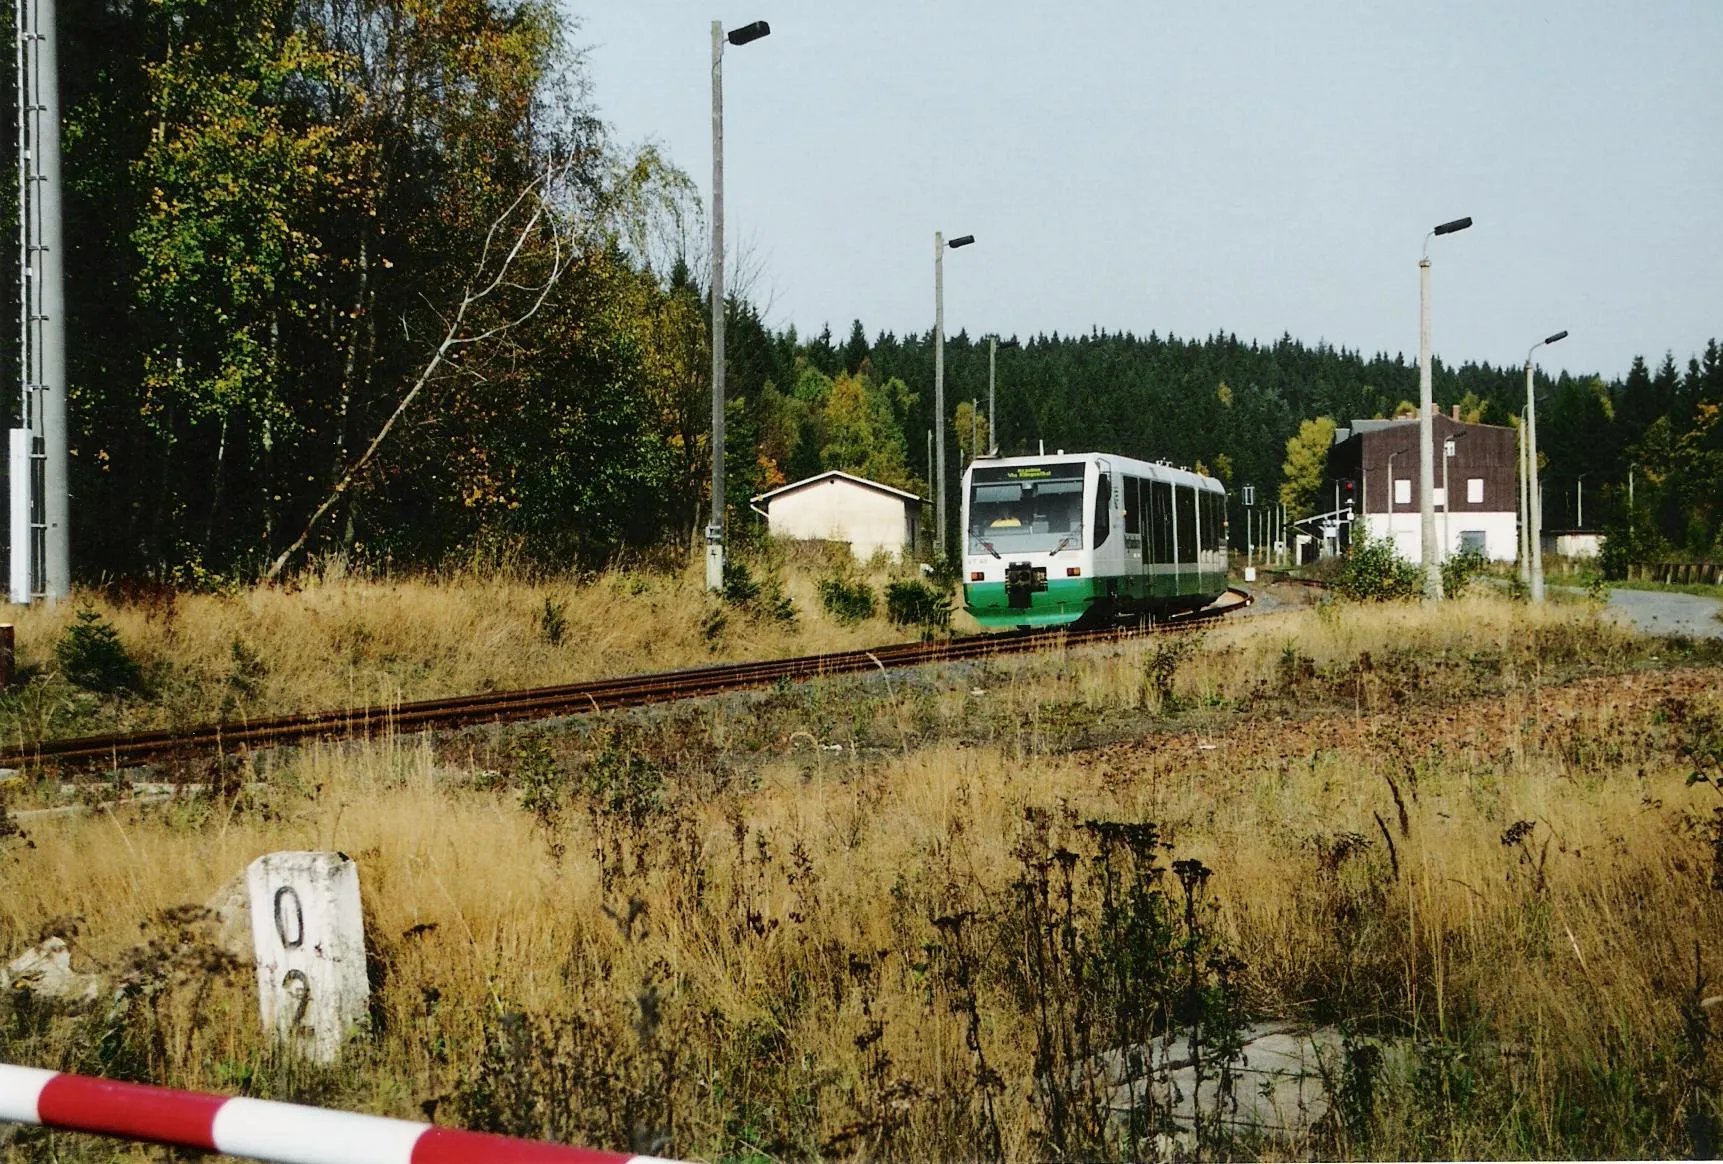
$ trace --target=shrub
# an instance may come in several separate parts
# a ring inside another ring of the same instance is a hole
[[[792,627],[797,619],[793,602],[783,590],[782,583],[775,572],[768,572],[757,580],[743,563],[734,559],[725,559],[723,595],[726,602],[745,611],[756,621],[775,622]]]
[[[1458,595],[1488,568],[1488,558],[1480,551],[1473,548],[1466,548],[1446,559],[1442,564],[1441,569],[1444,594],[1450,597]]]
[[[723,581],[722,594],[725,601],[734,606],[745,607],[759,597],[760,586],[744,563],[734,558],[726,558],[723,563]]]
[[[74,623],[67,627],[55,644],[54,655],[62,673],[69,682],[88,690],[108,694],[124,692],[142,693],[144,689],[143,671],[126,649],[114,627],[95,610],[86,609],[79,612]]]
[[[874,617],[877,611],[877,599],[872,587],[865,581],[847,581],[841,578],[828,578],[818,582],[818,589],[824,609],[840,624],[849,625],[861,622]]]
[[[1628,577],[1631,567],[1654,562],[1670,553],[1670,546],[1659,530],[1650,510],[1641,508],[1634,510],[1624,519],[1606,527],[1600,554],[1599,565],[1606,580],[1622,580]]]
[[[925,633],[948,629],[951,613],[951,603],[946,593],[918,580],[910,580],[889,583],[886,592],[888,618],[895,625],[920,627]]]
[[[1391,538],[1365,539],[1354,543],[1342,560],[1334,581],[1335,589],[1346,598],[1364,601],[1376,601],[1415,598],[1422,594],[1422,573],[1419,567],[1400,557]]]

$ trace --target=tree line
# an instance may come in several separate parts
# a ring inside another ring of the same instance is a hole
[[[606,133],[568,20],[544,0],[60,0],[74,563],[81,576],[265,577],[328,554],[405,567],[506,557],[551,566],[594,566],[624,554],[687,547],[701,524],[709,475],[709,350],[700,200],[690,179],[654,149],[626,147]],[[1388,415],[1416,394],[1416,366],[1405,358],[1281,340],[1095,332],[1029,336],[998,353],[998,433],[986,432],[988,342],[962,333],[947,338],[947,431],[954,464],[996,440],[1002,452],[1089,448],[1201,467],[1233,486],[1279,487],[1286,441],[1308,418]],[[840,468],[929,495],[934,353],[930,332],[802,336],[763,320],[744,290],[727,302],[727,504],[739,535],[752,530],[751,496],[824,469]],[[1640,359],[1624,379],[1540,378],[1549,524],[1563,524],[1569,486],[1584,477],[1587,514],[1624,522],[1630,472],[1645,552],[1715,550],[1723,495],[1723,374],[1715,341],[1682,369],[1670,357],[1654,372]],[[1437,400],[1498,424],[1518,415],[1521,369],[1468,364],[1436,369]],[[16,332],[8,328],[0,362],[17,383]],[[4,291],[16,317],[16,255]]]

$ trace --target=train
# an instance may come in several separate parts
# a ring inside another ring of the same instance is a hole
[[[1024,629],[1156,617],[1198,609],[1217,599],[1227,588],[1227,494],[1222,483],[1201,473],[1110,453],[1059,454],[976,459],[965,471],[962,486],[962,593],[964,609],[983,627]]]

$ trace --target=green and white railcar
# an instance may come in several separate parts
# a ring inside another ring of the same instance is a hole
[[[1195,472],[1108,454],[1063,454],[979,460],[966,469],[963,485],[964,605],[969,614],[986,627],[1035,627],[1191,610],[1207,605],[1227,589],[1226,493],[1220,482]]]

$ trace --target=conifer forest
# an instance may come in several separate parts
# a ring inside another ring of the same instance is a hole
[[[582,62],[579,31],[553,4],[483,0],[68,0],[61,4],[63,81],[74,562],[81,577],[268,578],[328,552],[401,568],[504,556],[551,566],[596,566],[622,555],[687,546],[703,522],[709,471],[709,358],[703,189],[689,176],[704,158],[674,158],[614,140]],[[1278,488],[1288,441],[1308,419],[1389,416],[1417,397],[1416,332],[1408,325],[1407,352],[1361,352],[1289,335],[1267,344],[1231,335],[1173,336],[1146,318],[1131,333],[1024,334],[998,354],[1000,450],[1095,448],[1203,467],[1232,485]],[[904,321],[840,321],[815,336],[772,325],[743,277],[728,302],[728,503],[736,531],[748,528],[750,496],[824,468],[846,469],[927,494],[933,370],[932,326],[894,332]],[[1714,340],[1701,352],[1620,353],[1627,375],[1541,378],[1546,526],[1568,526],[1582,473],[1590,523],[1628,532],[1640,556],[1716,554],[1723,536],[1723,354]],[[1485,422],[1516,423],[1525,390],[1520,366],[1439,365],[1435,399]],[[946,346],[949,447],[966,457],[987,398],[988,342],[960,332]],[[16,329],[6,328],[0,359],[16,384]],[[16,255],[9,256],[8,310],[16,316]]]

